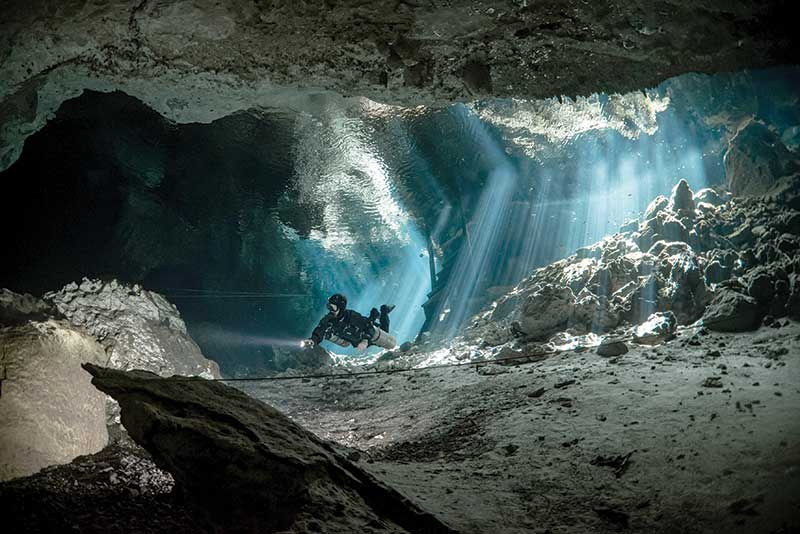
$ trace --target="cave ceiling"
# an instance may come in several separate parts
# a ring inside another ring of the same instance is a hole
[[[494,97],[527,99],[623,92],[651,87],[668,78],[686,72],[718,72],[796,63],[793,29],[788,21],[788,2],[717,1],[652,1],[520,0],[469,2],[434,0],[366,1],[362,0],[190,1],[6,1],[0,25],[0,170],[17,160],[24,138],[41,128],[62,102],[88,89],[103,91],[121,90],[139,99],[169,119],[178,122],[207,122],[243,109],[308,107],[310,95],[323,92],[399,105],[436,105]]]

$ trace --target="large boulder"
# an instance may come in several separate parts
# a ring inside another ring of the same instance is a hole
[[[761,318],[757,301],[751,297],[728,288],[724,288],[717,293],[706,309],[702,317],[703,324],[710,330],[726,332],[737,332],[757,329]]]
[[[650,345],[660,344],[673,338],[675,334],[677,325],[677,319],[671,311],[654,313],[644,322],[636,327],[633,332],[633,341],[639,344]]]
[[[576,302],[575,296],[569,287],[547,284],[535,287],[525,297],[521,307],[519,319],[520,331],[534,339],[544,339],[565,328],[573,312]]]
[[[569,326],[581,333],[592,332],[600,333],[609,331],[619,324],[619,313],[611,304],[608,298],[604,296],[598,296],[585,289],[578,297],[571,317],[569,321]]]
[[[115,280],[107,281],[84,279],[80,284],[72,283],[58,291],[45,294],[44,299],[50,303],[72,323],[85,329],[101,342],[107,353],[107,365],[116,369],[143,369],[165,376],[176,374],[191,376],[196,375],[211,378],[220,376],[217,364],[205,357],[187,332],[186,326],[176,307],[159,294],[145,290],[141,286],[124,284]]]
[[[332,447],[273,408],[221,383],[197,378],[175,377],[165,378],[143,371],[124,372],[86,364],[96,387],[118,400],[122,409],[122,421],[132,438],[151,453],[157,465],[172,474],[187,503],[195,509],[197,514],[219,532],[414,532],[453,533],[449,527],[367,473],[340,454]]]
[[[622,355],[627,353],[629,349],[623,340],[613,339],[604,339],[596,350],[597,354],[604,357],[613,357]]]
[[[711,188],[703,188],[696,192],[692,197],[695,205],[702,203],[708,204],[714,206],[722,205],[727,199],[715,190]]]
[[[689,215],[695,210],[695,203],[693,197],[693,193],[686,180],[682,179],[673,187],[670,197],[669,209],[674,212],[678,213],[682,212]]]
[[[730,192],[735,196],[748,195],[763,195],[769,193],[779,182],[781,178],[800,172],[800,165],[795,154],[786,148],[779,137],[764,124],[757,121],[751,121],[748,125],[741,129],[730,142],[724,157],[725,171]]]
[[[19,295],[3,289],[3,318],[14,317],[14,322],[0,321],[0,452],[0,480],[29,475],[47,466],[69,462],[79,455],[95,453],[105,446],[108,440],[106,425],[105,396],[94,388],[80,366],[83,362],[100,363],[106,361],[103,349],[93,338],[66,322],[45,317],[48,305],[32,297]],[[12,301],[20,303],[21,307],[13,311]],[[29,321],[21,322],[24,316],[30,317]]]
[[[662,295],[665,304],[675,315],[679,323],[684,324],[696,321],[703,312],[710,299],[703,273],[699,265],[697,256],[689,252],[685,252],[670,257],[667,261],[669,268],[669,281]]]

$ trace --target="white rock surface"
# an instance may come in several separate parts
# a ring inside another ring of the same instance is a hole
[[[109,441],[106,426],[106,397],[91,385],[90,378],[80,367],[81,363],[101,363],[105,361],[104,349],[92,338],[62,320],[30,321],[22,325],[0,327],[0,441],[0,480],[29,475],[47,466],[71,462],[77,456],[98,452]]]

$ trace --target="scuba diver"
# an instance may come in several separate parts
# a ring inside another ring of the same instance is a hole
[[[347,301],[345,296],[337,293],[328,298],[326,305],[330,312],[322,318],[314,329],[309,339],[303,340],[300,345],[304,348],[312,348],[326,339],[340,346],[345,347],[351,345],[362,352],[369,346],[375,345],[388,349],[394,348],[396,344],[395,338],[388,333],[389,327],[389,313],[394,309],[394,305],[381,305],[380,311],[373,307],[368,318],[355,311],[346,309]]]

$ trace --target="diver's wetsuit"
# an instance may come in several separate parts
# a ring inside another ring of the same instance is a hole
[[[331,313],[324,316],[311,334],[311,338],[317,346],[324,339],[329,339],[333,336],[346,341],[356,348],[362,340],[371,338],[374,332],[374,327],[369,319],[352,310],[346,310],[339,316],[335,316]]]
[[[364,340],[372,340],[375,334],[375,325],[373,321],[355,311],[346,309],[340,316],[336,316],[331,313],[325,315],[314,329],[310,337],[317,345],[324,339],[338,338],[347,342],[356,347]],[[381,310],[380,317],[380,328],[386,333],[389,329],[389,319],[388,314]]]

